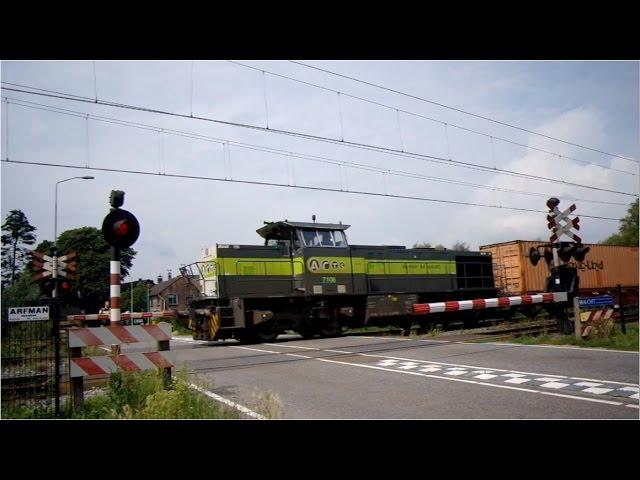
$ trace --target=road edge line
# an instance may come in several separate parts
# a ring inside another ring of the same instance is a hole
[[[217,401],[233,408],[253,418],[260,420],[266,420],[267,418],[244,406],[234,402],[214,393],[204,389],[192,383],[189,383],[189,387]]]

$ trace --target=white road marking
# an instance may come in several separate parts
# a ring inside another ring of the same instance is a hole
[[[596,394],[603,394],[611,391],[614,389],[604,388],[591,387],[583,390],[581,391],[584,392]]]
[[[639,409],[640,407],[639,405],[631,404],[626,404],[627,407]],[[637,400],[637,395],[633,396],[636,397]]]
[[[618,390],[625,391],[639,392],[639,387],[623,387]]]
[[[293,345],[278,344],[268,343],[264,343],[264,345],[279,347],[290,348],[294,348],[310,350],[321,350],[318,348]]]
[[[267,350],[263,350],[249,347],[241,346],[237,346],[233,345],[230,347],[235,348],[248,350],[261,352],[268,353],[278,354],[282,354],[284,352],[273,351]]]
[[[405,370],[413,369],[418,367],[419,365],[419,363],[411,362],[406,362],[401,366],[397,367],[397,368]]]
[[[379,365],[384,366],[392,366],[397,364],[398,362],[398,360],[384,360],[379,362]]]
[[[593,387],[597,387],[602,385],[602,383],[586,382],[580,382],[573,384],[577,386]],[[539,380],[543,380],[541,379],[536,379]],[[629,387],[624,387],[627,388]]]
[[[432,366],[430,367],[424,368],[419,370],[420,372],[424,372],[429,373],[439,371],[443,369],[440,367]],[[381,363],[378,365],[382,365]]]
[[[638,388],[637,384],[607,380],[603,380],[579,377],[571,377],[560,375],[535,373],[533,372],[522,372],[514,370],[508,370],[496,368],[486,371],[505,372],[514,372],[506,375],[514,377],[531,376],[541,376],[550,381],[563,380],[577,380],[603,383],[621,385]],[[376,354],[370,354],[346,351],[323,349],[318,349],[321,351],[328,351],[353,355],[357,355],[414,362],[419,362],[433,366],[435,364],[440,365],[451,366],[460,368],[477,369],[482,367],[459,364],[455,364],[426,360],[419,360],[402,357],[394,357]],[[245,348],[249,349],[249,347],[236,347],[237,348]],[[377,337],[366,337],[369,338],[379,338]],[[499,346],[504,344],[495,344]],[[272,352],[276,354],[281,352]],[[288,346],[293,348],[296,346]],[[270,344],[275,346],[276,344]]]
[[[502,376],[509,377],[518,378],[526,376],[527,375],[516,373],[511,373],[507,374],[503,374]]]
[[[571,384],[559,382],[549,382],[541,385],[540,386],[540,387],[556,389],[560,389],[570,385]]]
[[[492,368],[493,371],[500,372],[512,372],[532,376],[543,376],[554,377],[554,379],[563,380],[561,379],[581,380],[630,386],[639,386],[636,384],[623,382],[577,377],[570,377],[561,375],[547,374],[532,372],[528,372],[513,370],[509,370],[496,368]],[[420,360],[403,357],[390,356],[384,355],[350,352],[350,353],[364,356],[384,358],[391,358],[399,360],[422,362],[428,364],[433,364],[449,366],[456,366],[471,369],[478,369],[483,367],[460,364],[454,364],[434,361],[432,360]]]
[[[474,378],[478,378],[481,379],[486,380],[497,377],[497,375],[493,374],[480,374],[475,376]]]
[[[462,375],[469,372],[463,370],[451,370],[447,372],[444,372],[445,375],[449,375],[454,376]]]
[[[255,412],[244,406],[220,396],[191,383],[189,384],[190,388],[198,391],[211,398],[229,406],[251,417],[262,420],[267,418]]]
[[[636,393],[637,394],[632,395],[629,397],[627,398],[632,398],[638,400],[639,398],[639,396],[640,394]]]
[[[445,380],[486,386],[496,388],[508,389],[530,393],[554,396],[562,398],[619,406],[626,405],[620,402],[607,400],[590,398],[552,392],[542,391],[519,387],[475,381],[466,379],[447,377],[437,375],[415,372],[417,371],[400,371],[396,369],[387,368],[371,365],[360,364],[322,358],[313,357],[312,359],[323,362],[345,365],[356,367],[372,369],[389,372],[402,374],[413,375],[429,378],[433,378]],[[271,353],[275,352],[265,350],[253,349],[246,347],[234,347],[237,348],[243,348]],[[284,355],[293,355],[288,353],[280,353]],[[360,355],[372,356],[373,355],[359,354]]]
[[[528,382],[531,379],[527,378],[512,378],[510,379],[505,381],[505,383],[509,383],[520,384]]]

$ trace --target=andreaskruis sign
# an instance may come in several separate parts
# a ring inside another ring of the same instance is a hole
[[[27,321],[41,321],[49,319],[49,306],[30,306],[28,307],[11,307],[8,309],[9,319],[10,322]]]

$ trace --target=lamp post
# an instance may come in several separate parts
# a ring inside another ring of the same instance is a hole
[[[92,176],[82,176],[80,177],[73,177],[69,178],[56,182],[55,187],[54,215],[54,245],[52,254],[53,260],[52,277],[54,280],[54,288],[52,296],[53,298],[57,298],[58,289],[57,274],[58,267],[57,263],[57,214],[58,192],[58,184],[69,181],[75,179],[79,179],[90,180],[96,178]]]

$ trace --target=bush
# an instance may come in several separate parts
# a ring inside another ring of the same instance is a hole
[[[161,374],[153,370],[142,372],[116,372],[111,375],[105,394],[92,396],[86,400],[84,409],[73,416],[74,418],[97,419],[207,419],[238,418],[238,414],[234,411],[228,410],[213,402],[204,395],[190,388],[189,381],[186,376],[180,374],[176,376],[170,388],[165,390]]]

